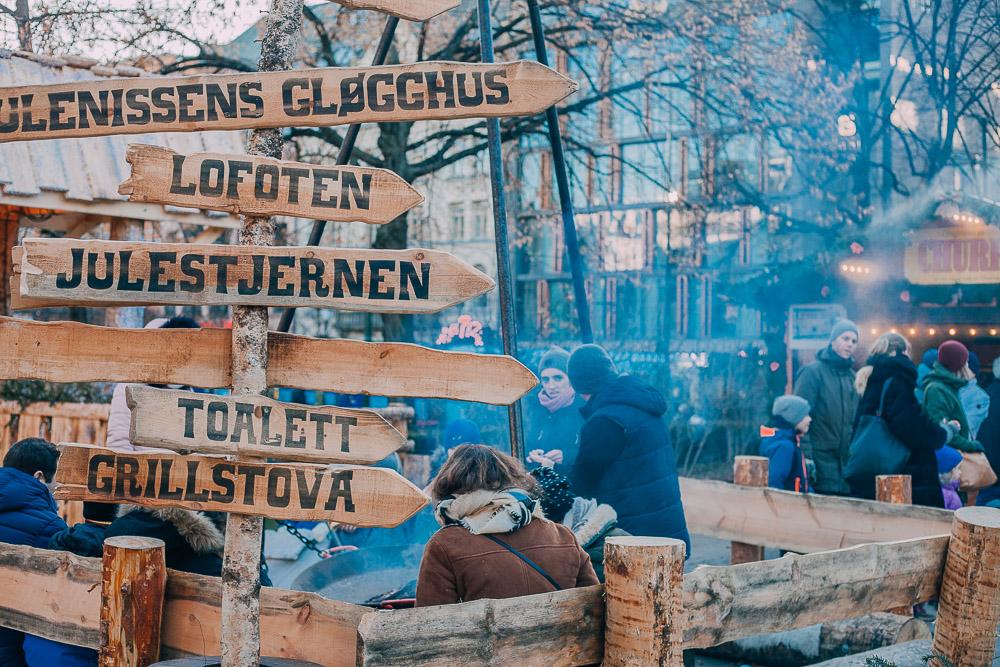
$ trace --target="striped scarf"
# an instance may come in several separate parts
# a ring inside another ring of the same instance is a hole
[[[457,524],[462,526],[474,534],[495,534],[510,533],[524,527],[534,518],[544,518],[540,506],[539,501],[520,489],[509,489],[501,491],[482,490],[444,499],[436,505],[435,516],[442,526]]]

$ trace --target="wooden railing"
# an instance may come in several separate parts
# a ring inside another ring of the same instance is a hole
[[[0,401],[0,459],[5,454],[12,443],[24,438],[33,437],[41,437],[53,442],[75,442],[91,444],[102,444],[106,441],[108,416],[110,409],[110,404],[33,403],[23,407],[14,401]]]
[[[834,542],[848,547],[731,566],[702,566],[683,576],[683,584],[658,591],[674,602],[647,606],[671,650],[708,647],[745,637],[856,617],[941,597],[936,647],[959,667],[978,666],[985,633],[993,637],[1000,612],[1000,512],[980,508],[961,510],[956,520],[951,513],[858,500],[813,496],[806,498],[776,491],[684,480],[692,530],[774,547],[808,550]],[[624,664],[607,653],[605,614],[608,608],[603,585],[527,597],[396,611],[375,611],[307,593],[275,589],[262,591],[262,654],[313,661],[323,665],[557,665]],[[99,644],[101,560],[17,546],[0,545],[0,625],[92,648]],[[162,629],[163,656],[218,654],[219,647],[221,580],[169,570]],[[770,519],[762,522],[740,519],[747,532],[739,534],[730,519],[766,506]],[[805,540],[782,526],[795,525],[820,534]],[[711,491],[716,501],[699,514],[696,499]],[[739,508],[726,507],[722,521],[716,506],[727,498],[738,498]],[[893,542],[854,545],[866,535],[873,539],[885,533]],[[608,578],[620,577],[629,568],[609,568]],[[632,569],[624,584],[643,573]],[[961,641],[954,641],[955,628],[962,630]],[[974,548],[978,561],[966,557]],[[922,536],[910,534],[922,530],[933,531]]]

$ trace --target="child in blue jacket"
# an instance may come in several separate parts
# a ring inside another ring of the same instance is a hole
[[[767,426],[762,426],[760,430],[761,442],[760,449],[761,455],[769,457],[769,472],[768,483],[770,487],[807,494],[810,490],[806,459],[800,444],[800,437],[808,431],[811,420],[809,402],[795,394],[777,397],[772,408],[772,418]]]

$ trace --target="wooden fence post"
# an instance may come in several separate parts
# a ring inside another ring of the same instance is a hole
[[[956,667],[987,667],[992,663],[997,637],[997,627],[1000,622],[1000,510],[984,507],[969,507],[956,510],[942,583],[932,651],[934,655],[943,657]]]
[[[875,478],[876,501],[894,504],[912,505],[912,479],[910,475],[880,475]],[[906,616],[912,616],[914,610],[910,607],[897,607],[886,611],[894,614]]]
[[[106,539],[103,546],[99,665],[103,667],[145,667],[157,661],[159,657],[166,578],[164,542],[155,538],[120,536]]]
[[[683,621],[682,596],[685,543],[677,539],[650,537],[613,537],[606,540],[604,565],[606,578],[605,652],[603,666],[612,667],[655,665],[666,667],[682,666]]]
[[[736,456],[733,464],[734,478],[734,483],[738,485],[761,487],[767,487],[769,468],[769,459],[761,456]],[[764,559],[764,547],[733,541],[731,545],[731,564],[739,564],[760,561]]]

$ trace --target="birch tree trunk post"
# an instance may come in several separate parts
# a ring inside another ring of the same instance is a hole
[[[119,328],[142,328],[144,324],[145,307],[141,306],[123,306],[114,309],[114,325]],[[114,219],[110,224],[110,239],[120,241],[143,241],[142,225],[134,221]]]
[[[734,462],[734,483],[738,485],[761,487],[766,487],[768,482],[769,466],[769,458],[757,456],[736,456]],[[731,545],[731,565],[740,564],[764,560],[764,547],[756,545],[733,541]]]
[[[227,523],[222,577],[223,583],[221,640],[222,663],[223,667],[257,667],[260,656],[260,570],[263,524],[261,517],[231,514]],[[233,396],[262,394],[266,389],[268,311],[267,307],[234,307],[232,314],[232,392]],[[298,50],[304,0],[271,0],[258,67],[261,72],[291,69]],[[240,245],[271,246],[274,240],[274,221],[268,217],[242,216]],[[280,128],[253,130],[248,136],[246,153],[281,159],[284,142]],[[263,459],[245,458],[249,461],[259,461]]]

